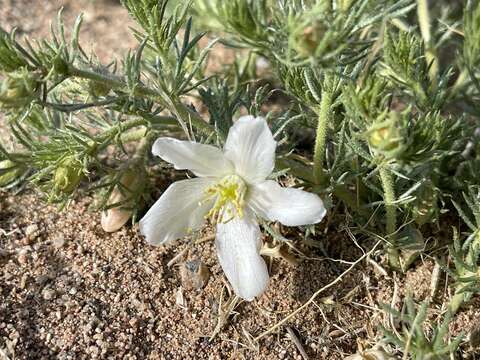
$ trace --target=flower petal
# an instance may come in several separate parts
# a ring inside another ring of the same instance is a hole
[[[198,176],[209,176],[222,177],[233,173],[233,165],[224,155],[220,149],[213,146],[189,141],[183,141],[167,137],[163,137],[157,139],[153,145],[152,150],[153,154],[174,165],[175,169],[180,170],[188,169]]]
[[[268,271],[265,262],[259,253],[261,246],[261,235],[259,226],[253,214],[247,210],[242,218],[236,217],[228,222],[217,224],[216,245],[219,261],[226,275],[236,294],[242,298],[249,301],[263,292],[267,286],[269,278]]]
[[[254,183],[265,180],[268,175],[270,175],[274,168],[276,143],[265,119],[260,117],[255,118],[252,116],[243,116],[237,120],[230,129],[224,148],[225,156],[233,162],[237,173],[249,183]]]
[[[316,195],[299,189],[291,188],[284,188],[274,181],[268,180],[250,187],[249,204],[256,214],[271,221],[278,221],[287,226],[295,226],[319,223],[327,213],[322,200]]]
[[[150,244],[155,245],[159,245],[175,239],[182,238],[190,232],[196,230],[202,226],[205,219],[204,217],[212,206],[213,200],[200,204],[205,198],[205,189],[213,184],[213,180],[209,178],[195,178],[176,182],[169,186],[157,201],[140,221],[140,230]]]

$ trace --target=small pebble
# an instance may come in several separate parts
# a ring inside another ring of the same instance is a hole
[[[27,249],[23,249],[19,252],[18,257],[18,261],[21,265],[25,265],[28,261],[28,251]]]
[[[96,346],[90,346],[88,350],[89,350],[89,353],[93,356],[98,356],[99,352],[99,348]]]
[[[39,226],[36,224],[31,224],[30,226],[29,224],[25,230],[25,233],[26,237],[32,240],[38,237],[39,235]]]
[[[183,295],[182,288],[179,288],[176,293],[175,300],[176,298],[176,304],[181,307],[184,308],[188,305],[187,304]]]
[[[52,243],[55,248],[58,249],[62,248],[65,244],[65,237],[62,235],[60,235],[53,239]]]
[[[180,273],[182,284],[185,289],[200,289],[204,287],[207,283],[210,276],[210,271],[206,265],[199,259],[194,260],[185,262],[181,264]]]
[[[46,288],[42,291],[42,295],[43,299],[49,301],[55,298],[56,294],[55,290],[47,288]]]
[[[28,275],[26,274],[24,274],[21,279],[20,283],[20,287],[21,289],[25,289],[28,278]]]

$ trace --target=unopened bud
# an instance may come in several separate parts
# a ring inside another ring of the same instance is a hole
[[[126,224],[129,220],[132,214],[131,210],[122,209],[117,207],[118,208],[109,209],[101,213],[101,225],[104,231],[109,232],[116,232]],[[113,191],[117,194],[117,189]]]
[[[23,171],[23,167],[22,167],[10,160],[2,160],[4,161],[0,161],[0,187],[4,187],[11,184],[21,175]]]
[[[316,20],[313,24],[305,26],[302,24],[299,28],[295,30],[292,39],[293,43],[292,46],[300,55],[305,57],[314,56],[321,41],[327,29],[324,24]]]
[[[92,80],[88,80],[88,90],[91,96],[96,97],[100,97],[108,95],[111,89],[111,86],[110,86],[104,82]],[[108,69],[102,66],[95,66],[94,68],[95,72],[97,72],[105,76],[109,76],[109,72]]]
[[[383,122],[374,124],[366,133],[369,144],[376,152],[381,154],[388,158],[394,157],[402,151],[404,147],[397,120],[398,115],[396,113],[392,113],[390,119],[383,121]]]
[[[16,108],[25,106],[31,103],[32,100],[38,96],[39,88],[39,83],[37,77],[24,67],[19,70],[7,74],[0,87],[0,103],[6,108]]]
[[[126,201],[127,202],[121,206],[112,208],[102,212],[101,217],[101,225],[104,231],[109,232],[113,232],[117,231],[127,223],[131,217],[133,212],[130,208],[134,206],[132,198],[128,201],[127,201],[129,197],[125,190],[122,191],[119,187],[115,187],[110,196],[107,205],[110,205]],[[120,182],[122,186],[130,191],[137,187],[142,185],[138,180],[138,174],[133,170],[129,170],[123,175]]]
[[[438,196],[433,184],[429,180],[417,191],[417,195],[414,203],[413,210],[412,210],[414,219],[418,225],[422,225],[431,221],[434,220],[436,213],[437,215],[438,207],[437,203],[438,199]]]
[[[64,75],[68,75],[69,71],[69,66],[68,64],[62,57],[58,56],[54,59],[54,68],[59,74]]]
[[[54,186],[57,191],[68,194],[74,191],[80,182],[83,176],[83,167],[81,163],[73,157],[67,157],[60,165],[56,170],[54,176]]]
[[[90,80],[88,84],[89,93],[93,96],[96,97],[100,97],[108,95],[111,89],[111,87],[101,82]]]

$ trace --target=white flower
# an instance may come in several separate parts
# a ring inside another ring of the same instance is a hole
[[[326,213],[322,200],[316,195],[295,188],[282,188],[277,182],[265,179],[272,173],[274,166],[276,143],[264,118],[249,116],[245,116],[236,121],[230,130],[223,150],[209,145],[163,137],[156,140],[152,149],[153,154],[172,164],[179,170],[188,169],[199,177],[176,182],[169,187],[140,221],[140,230],[150,244],[159,245],[183,237],[190,232],[199,229],[209,217],[216,226],[216,246],[220,263],[236,294],[246,300],[251,300],[265,290],[269,277],[265,262],[259,253],[261,246],[261,233],[256,217],[258,216],[270,221],[278,221],[287,226],[295,226],[319,223]]]

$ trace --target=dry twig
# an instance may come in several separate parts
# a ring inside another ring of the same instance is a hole
[[[375,251],[381,241],[377,241],[377,242],[372,248],[369,252],[365,253],[346,270],[342,273],[334,280],[314,293],[305,303],[273,326],[259,335],[253,340],[257,341],[269,334],[295,316],[310,305],[319,295],[339,282],[358,264]]]

